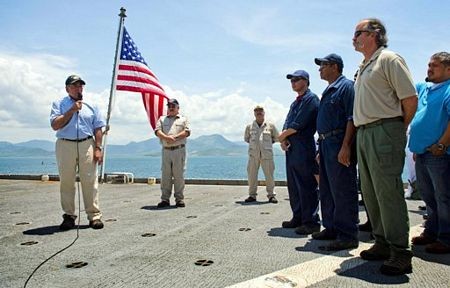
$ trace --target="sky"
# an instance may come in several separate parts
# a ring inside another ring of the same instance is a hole
[[[179,99],[181,113],[189,117],[193,139],[203,135],[219,134],[232,141],[242,141],[246,124],[254,120],[253,107],[260,104],[266,109],[266,120],[274,123],[281,131],[290,103],[297,97],[285,75],[300,68],[310,73],[310,89],[319,96],[328,84],[320,78],[314,58],[323,57],[330,53],[336,53],[343,57],[345,77],[352,79],[363,56],[352,47],[352,37],[357,23],[363,18],[376,17],[383,21],[387,29],[389,49],[399,53],[406,61],[416,83],[424,80],[430,55],[440,51],[450,51],[450,0],[431,1],[419,0],[340,1],[266,0],[198,0],[146,1],[82,0],[74,1],[56,0],[16,1],[0,0],[0,88],[0,140],[15,143],[36,139],[54,141],[56,132],[50,128],[49,117],[52,102],[66,95],[64,82],[68,75],[75,73],[85,79],[84,100],[96,104],[105,116],[108,107],[119,19],[120,7],[126,8],[125,26],[151,69],[158,77],[169,97]],[[110,119],[109,144],[125,144],[155,137],[147,119],[140,93],[116,92]]]

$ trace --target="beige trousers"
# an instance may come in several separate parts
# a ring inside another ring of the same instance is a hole
[[[174,150],[162,149],[162,163],[161,190],[162,194],[161,196],[161,200],[169,202],[172,192],[172,183],[174,188],[174,196],[176,201],[183,200],[184,196],[185,181],[184,176],[186,161],[186,148],[184,147]]]
[[[85,210],[88,220],[100,219],[102,215],[99,209],[98,198],[98,186],[97,167],[93,160],[94,144],[94,140],[90,139],[82,142],[74,142],[58,139],[56,143],[56,155],[60,179],[60,184],[61,206],[65,214],[76,216],[75,209],[75,194],[76,188],[75,184],[77,171],[77,159],[79,150],[79,173]]]
[[[266,185],[267,197],[272,197],[276,195],[274,192],[275,183],[274,182],[274,173],[275,167],[273,158],[271,159],[261,159],[261,153],[255,153],[260,156],[249,155],[248,163],[247,168],[248,176],[249,192],[249,196],[256,197],[257,193],[258,175],[259,168],[261,165],[266,181]]]

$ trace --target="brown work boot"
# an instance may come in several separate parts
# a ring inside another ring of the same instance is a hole
[[[254,197],[252,196],[250,196],[244,200],[246,203],[254,202],[258,200]]]
[[[383,265],[380,268],[380,272],[383,274],[393,276],[401,275],[405,274],[412,273],[412,262],[413,252],[406,250],[401,251],[394,252],[388,260],[384,261]]]
[[[389,247],[376,243],[372,246],[372,247],[366,250],[361,251],[360,256],[362,259],[372,261],[381,260],[385,260],[389,259],[390,255],[390,251]]]
[[[428,235],[423,232],[420,235],[412,238],[412,244],[415,245],[425,245],[433,243],[436,241],[436,238]]]
[[[105,226],[104,225],[100,219],[97,219],[89,221],[89,227],[93,228],[94,229],[101,229]]]

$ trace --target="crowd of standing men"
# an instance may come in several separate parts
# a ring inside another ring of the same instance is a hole
[[[319,250],[336,251],[358,247],[358,214],[357,163],[359,169],[362,193],[376,242],[370,248],[361,252],[360,257],[366,260],[384,260],[379,272],[388,275],[400,275],[412,272],[411,260],[413,255],[409,241],[409,223],[401,175],[405,160],[406,132],[411,120],[409,149],[415,154],[418,187],[426,204],[428,216],[423,233],[411,240],[414,245],[425,245],[428,253],[450,253],[450,152],[447,148],[450,144],[450,54],[442,51],[431,56],[428,68],[427,83],[414,84],[404,59],[398,54],[387,49],[386,28],[380,20],[370,17],[359,22],[353,36],[353,47],[364,56],[353,82],[342,75],[344,63],[340,56],[334,53],[314,60],[319,67],[320,77],[329,84],[322,93],[321,99],[309,89],[310,79],[308,72],[299,70],[287,75],[296,98],[291,105],[280,134],[272,123],[265,121],[265,110],[260,105],[254,108],[255,121],[246,127],[244,139],[249,143],[248,177],[249,195],[245,202],[256,202],[258,172],[260,165],[265,173],[268,202],[277,203],[274,191],[274,166],[272,146],[278,140],[286,156],[286,169],[289,198],[292,214],[291,219],[282,223],[282,228],[295,228],[295,232],[302,235],[311,235],[314,240],[331,240]],[[81,180],[85,210],[89,220],[89,226],[95,229],[103,228],[98,201],[96,164],[102,161],[102,133],[105,123],[96,107],[88,104],[81,99],[85,81],[75,74],[66,79],[67,96],[53,103],[50,118],[51,127],[57,132],[56,153],[60,178],[61,204],[64,212],[61,230],[75,228],[75,180],[78,171]],[[189,120],[179,113],[179,102],[171,98],[168,102],[168,114],[158,120],[155,133],[161,140],[162,152],[161,201],[156,207],[161,208],[169,206],[173,186],[176,207],[184,207],[184,176],[186,156],[186,138],[190,136]],[[314,136],[318,132],[318,154]],[[320,201],[322,221],[318,215]]]
[[[357,165],[359,169],[362,193],[375,242],[370,248],[361,252],[360,257],[366,260],[384,260],[379,272],[388,275],[400,275],[413,272],[411,262],[413,255],[409,241],[409,221],[401,175],[404,168],[408,126],[411,122],[409,148],[414,154],[416,161],[417,182],[427,208],[428,217],[423,234],[412,238],[413,245],[427,245],[425,250],[430,253],[450,253],[450,152],[447,148],[450,144],[450,53],[440,52],[432,55],[429,64],[427,82],[414,85],[412,77],[404,60],[400,55],[387,49],[386,28],[379,19],[370,18],[360,21],[357,25],[353,37],[354,48],[364,56],[353,82],[342,75],[344,64],[342,58],[334,53],[314,60],[319,67],[320,77],[329,83],[320,99],[309,89],[310,79],[308,72],[299,70],[287,75],[296,97],[290,108],[278,140],[286,154],[286,169],[289,198],[292,211],[292,218],[282,223],[282,228],[295,228],[295,232],[302,235],[309,235],[316,240],[332,240],[326,245],[318,247],[323,251],[336,251],[358,247],[358,212]],[[256,191],[251,184],[249,202],[255,200]],[[318,137],[317,163],[314,135],[317,131]],[[318,215],[319,199],[322,217],[321,223]],[[271,184],[274,175],[269,175],[264,171]],[[319,173],[319,184],[313,177]],[[254,158],[254,152],[251,148],[250,158]]]

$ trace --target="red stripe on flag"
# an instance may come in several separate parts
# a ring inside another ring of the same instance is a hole
[[[119,70],[135,71],[151,75],[152,77],[157,78],[153,73],[151,70],[143,68],[143,67],[129,65],[119,64]]]
[[[168,98],[164,96],[156,95],[149,93],[142,93],[142,98],[147,114],[147,116],[152,127],[154,129],[156,128],[156,124],[160,116],[164,115],[164,110],[165,104]]]
[[[120,80],[133,82],[137,82],[150,84],[159,88],[163,90],[163,89],[158,82],[150,80],[150,79],[139,77],[127,75],[121,75],[119,74],[117,78],[117,80]]]

